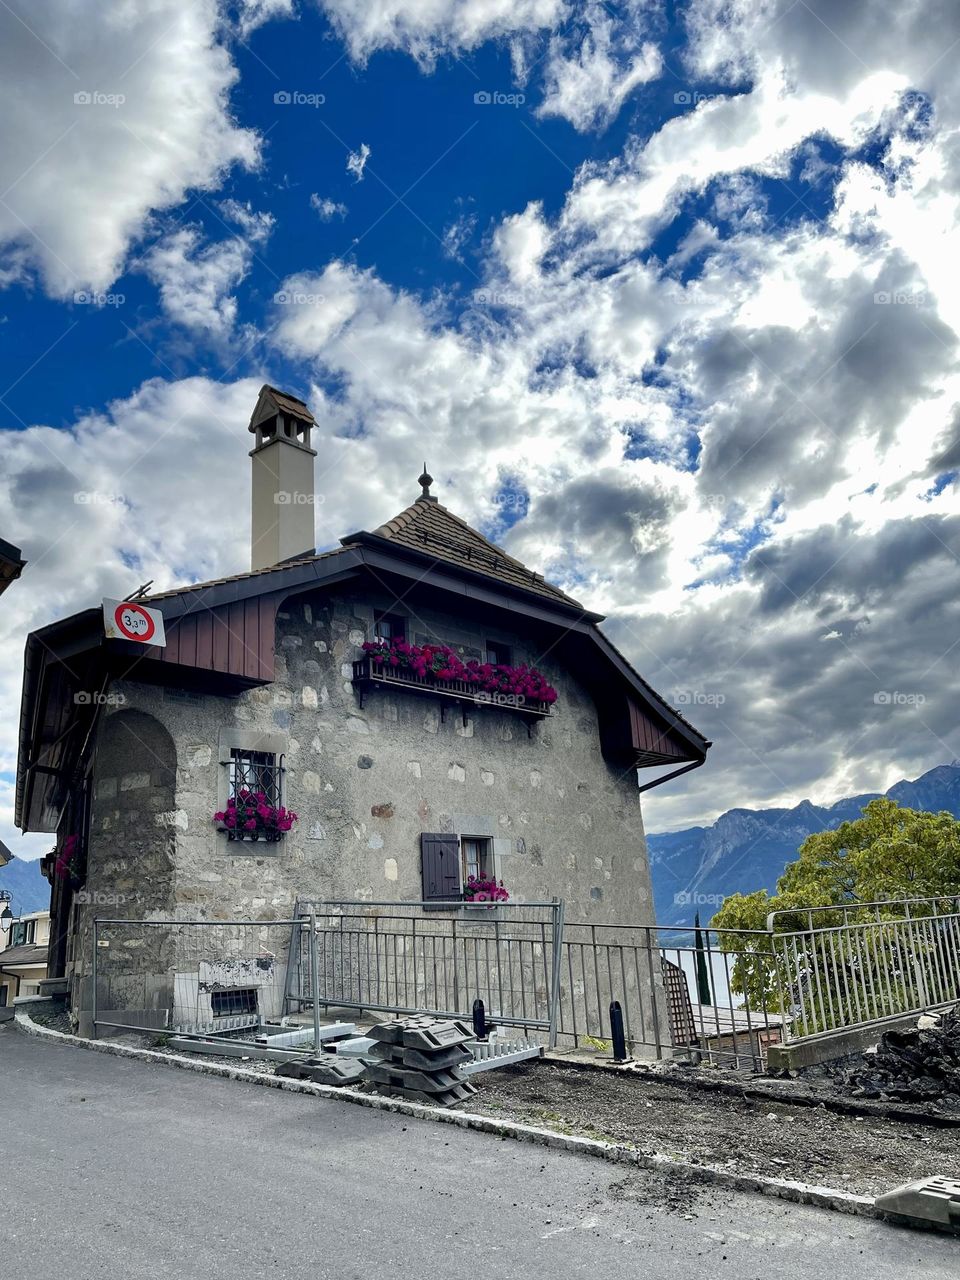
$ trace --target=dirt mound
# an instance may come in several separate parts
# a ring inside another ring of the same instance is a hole
[[[892,1030],[883,1034],[876,1049],[865,1053],[857,1063],[834,1073],[834,1078],[854,1097],[936,1102],[948,1107],[960,1109],[960,1005],[943,1014],[938,1025],[905,1031]]]

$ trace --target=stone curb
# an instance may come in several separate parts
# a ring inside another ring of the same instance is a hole
[[[660,1154],[648,1155],[623,1146],[589,1138],[562,1134],[548,1129],[369,1094],[280,1077],[104,1041],[89,1040],[40,1026],[27,1013],[17,1010],[15,1023],[24,1033],[43,1039],[69,1043],[86,1049],[245,1082],[345,1102],[495,1135],[659,1172],[682,1179],[734,1190],[753,1192],[788,1201],[879,1220],[887,1220],[887,1215],[877,1208],[873,1197],[781,1179],[736,1173],[681,1161]]]

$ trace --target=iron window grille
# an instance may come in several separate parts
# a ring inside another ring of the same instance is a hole
[[[282,804],[283,757],[279,757],[274,753],[232,747],[228,764],[228,796],[239,804],[243,791],[255,795],[262,792],[267,806],[278,810]],[[226,830],[230,840],[281,840],[284,833],[279,831],[250,832],[236,828]]]
[[[245,988],[211,992],[211,1010],[214,1017],[226,1016],[249,1015],[258,1013],[258,997],[256,988]]]

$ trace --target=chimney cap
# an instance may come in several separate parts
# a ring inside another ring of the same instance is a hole
[[[304,401],[288,392],[282,391],[268,384],[264,384],[260,390],[257,402],[252,415],[248,429],[251,433],[255,433],[259,424],[279,413],[284,413],[309,426],[315,426],[315,419]]]

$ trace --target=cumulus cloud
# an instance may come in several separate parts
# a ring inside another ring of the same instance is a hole
[[[609,124],[619,113],[626,99],[636,88],[658,77],[662,69],[662,58],[656,44],[640,39],[642,25],[641,6],[629,5],[625,17],[615,16],[605,4],[592,3],[587,6],[580,23],[573,30],[552,37],[544,73],[544,98],[537,111],[538,116],[562,116],[581,132]]]
[[[392,49],[407,52],[427,68],[441,55],[472,50],[489,40],[551,29],[564,20],[571,8],[569,0],[375,0],[322,0],[324,10],[356,61],[363,63],[377,50]]]
[[[122,269],[130,244],[139,236],[150,212],[178,205],[188,188],[212,190],[232,164],[255,166],[259,154],[254,133],[237,127],[228,110],[228,95],[237,75],[226,49],[218,42],[219,14],[215,0],[201,0],[186,6],[175,0],[154,0],[144,5],[65,6],[55,0],[14,0],[0,9],[0,186],[6,191],[0,206],[1,271],[38,272],[48,292],[62,298],[79,289],[106,290]]]
[[[329,221],[338,216],[342,218],[346,216],[348,209],[346,205],[335,201],[328,197],[321,197],[316,193],[312,193],[309,200],[309,205],[317,214],[321,221]]]
[[[371,153],[370,147],[366,143],[362,143],[356,152],[348,152],[346,167],[347,172],[353,174],[356,182],[362,181],[364,176],[364,170]]]
[[[241,202],[231,198],[219,202],[217,207],[225,219],[240,227],[246,239],[252,244],[261,245],[269,239],[276,221],[272,214],[263,210],[254,210],[250,201]]]
[[[231,291],[242,281],[249,267],[251,252],[249,245],[239,237],[202,247],[202,235],[196,228],[183,228],[166,236],[156,243],[142,259],[142,268],[158,287],[163,309],[173,322],[188,329],[205,333],[215,338],[225,338],[233,330],[237,317],[237,298]]]
[[[237,18],[237,26],[241,37],[245,39],[259,27],[272,20],[292,17],[295,11],[293,0],[240,0]]]

